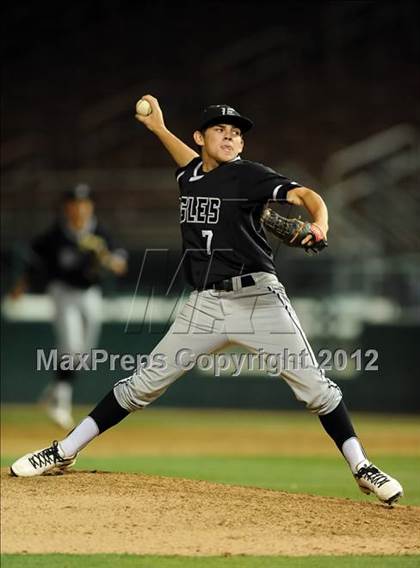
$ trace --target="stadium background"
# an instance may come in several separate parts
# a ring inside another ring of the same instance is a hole
[[[48,378],[44,373],[34,373],[34,347],[54,346],[42,281],[35,283],[32,295],[15,304],[4,298],[18,272],[29,239],[48,226],[56,209],[60,191],[82,180],[96,191],[98,215],[130,253],[130,273],[121,283],[109,282],[101,346],[115,352],[146,353],[157,340],[172,307],[160,307],[151,335],[143,326],[144,308],[137,305],[127,326],[130,303],[146,249],[162,249],[148,255],[138,295],[141,301],[151,292],[164,297],[168,276],[179,261],[180,246],[174,166],[155,138],[133,119],[135,101],[148,91],[159,97],[169,127],[188,142],[202,106],[225,101],[255,119],[256,127],[247,140],[246,156],[270,165],[322,193],[332,213],[329,251],[314,259],[280,246],[276,253],[276,265],[316,350],[378,349],[380,372],[355,372],[351,365],[330,373],[337,381],[345,381],[346,395],[355,409],[414,411],[420,407],[415,353],[419,340],[420,303],[418,218],[419,214],[419,42],[414,16],[419,14],[415,3],[371,2],[288,2],[256,9],[254,4],[207,2],[197,12],[195,2],[177,4],[158,1],[142,9],[128,2],[72,3],[54,11],[45,6],[5,4],[2,125],[2,291],[3,401],[34,401]],[[288,391],[277,381],[254,376],[217,380],[192,372],[158,403],[283,408],[294,407]],[[121,373],[104,371],[79,381],[75,400],[93,402]]]

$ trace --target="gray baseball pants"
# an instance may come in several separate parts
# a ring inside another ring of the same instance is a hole
[[[59,355],[66,354],[70,355],[88,352],[97,345],[102,325],[102,292],[98,286],[92,286],[87,289],[77,289],[69,286],[62,282],[55,281],[50,284],[48,291],[53,302],[55,310],[54,319],[54,328],[56,333]]]
[[[283,286],[274,275],[262,272],[252,273],[256,285],[242,288],[239,277],[233,278],[234,290],[230,292],[213,290],[193,291],[166,334],[150,354],[150,363],[139,367],[134,374],[115,383],[114,394],[119,404],[128,411],[134,411],[151,403],[164,393],[168,387],[186,372],[182,355],[186,348],[196,356],[214,352],[229,344],[238,344],[253,352],[263,353],[265,357],[288,354],[295,359],[295,364],[285,365],[278,375],[287,382],[298,400],[304,402],[311,412],[322,415],[332,412],[341,400],[342,394],[338,386],[325,376],[316,359]]]

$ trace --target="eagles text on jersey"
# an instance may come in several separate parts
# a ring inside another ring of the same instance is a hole
[[[177,170],[176,175],[180,190],[180,220],[184,255],[183,260],[187,281],[196,289],[203,289],[218,281],[238,275],[261,271],[275,274],[275,270],[272,251],[261,224],[260,219],[265,204],[270,200],[286,200],[287,190],[301,186],[264,165],[237,157],[208,172],[203,172],[201,158],[195,158],[186,166]]]

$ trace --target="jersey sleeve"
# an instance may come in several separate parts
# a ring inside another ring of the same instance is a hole
[[[245,162],[241,167],[239,171],[240,181],[240,191],[241,195],[251,201],[260,202],[265,202],[271,200],[284,201],[289,190],[297,187],[301,187],[301,184],[286,177],[265,165],[253,162]]]
[[[201,161],[201,157],[195,157],[185,166],[178,168],[175,173],[176,180],[178,184],[179,188],[183,182],[183,177],[185,177],[186,172],[192,171]]]
[[[38,236],[33,239],[30,245],[30,249],[31,253],[30,258],[30,263],[34,265],[45,264],[51,259],[52,252],[51,247],[51,243],[55,241],[51,238],[52,234],[50,233],[45,233]]]
[[[55,243],[54,235],[52,231],[47,232],[37,236],[30,241],[29,246],[26,247],[23,257],[22,271],[29,280],[30,281],[36,280],[40,275],[44,274],[53,263],[54,261],[54,252],[52,248],[52,243]]]

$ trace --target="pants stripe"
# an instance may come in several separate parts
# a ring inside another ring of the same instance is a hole
[[[286,310],[288,314],[295,326],[298,330],[307,349],[312,360],[313,365],[317,368],[319,367],[314,354],[310,345],[306,337],[304,332],[301,327],[298,320],[295,319],[289,309],[287,304],[282,300],[280,293],[276,292],[272,287],[269,287],[271,291],[275,294],[280,301],[283,306]]]

